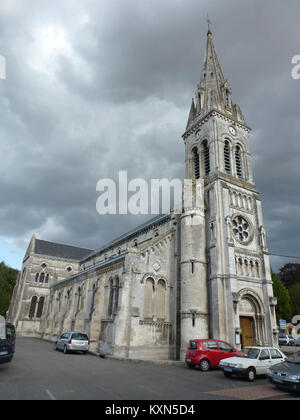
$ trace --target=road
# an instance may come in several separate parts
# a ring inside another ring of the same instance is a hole
[[[20,338],[17,340],[16,355],[11,364],[0,366],[0,400],[137,400],[201,400],[234,399],[280,398],[285,396],[279,392],[263,378],[252,384],[242,379],[226,379],[220,371],[213,371],[206,373],[189,369],[183,364],[156,364],[144,362],[136,362],[111,359],[102,359],[91,355],[71,354],[67,355],[54,351],[53,344],[40,340]]]

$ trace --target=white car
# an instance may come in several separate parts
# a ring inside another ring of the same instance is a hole
[[[254,381],[257,375],[266,375],[269,368],[280,363],[284,362],[287,358],[280,350],[274,347],[247,347],[244,351],[246,357],[234,357],[229,359],[225,359],[220,362],[219,367],[224,373],[225,377],[229,378],[233,375],[241,376],[246,378],[250,381]]]

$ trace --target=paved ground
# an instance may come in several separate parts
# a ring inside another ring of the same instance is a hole
[[[12,363],[7,365],[0,365],[0,399],[20,400],[86,400],[90,399],[105,400],[195,400],[230,399],[249,399],[295,397],[278,391],[264,379],[259,379],[253,384],[241,379],[226,379],[220,371],[213,371],[205,373],[196,370],[190,370],[184,364],[162,365],[98,358],[91,355],[64,354],[60,352],[55,352],[51,343],[30,339],[18,339],[16,355]]]
[[[283,346],[280,348],[284,353],[288,354],[286,355],[292,354],[296,352],[300,352],[300,347],[292,346]]]

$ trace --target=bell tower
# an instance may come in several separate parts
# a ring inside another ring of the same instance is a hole
[[[182,268],[182,296],[195,296],[195,289],[201,288],[200,296],[207,298],[207,313],[208,335],[212,338],[225,340],[236,346],[248,344],[258,345],[273,344],[277,338],[275,309],[269,259],[263,222],[261,201],[259,193],[253,179],[251,157],[249,146],[249,135],[251,130],[246,123],[240,107],[233,102],[230,84],[225,78],[215,50],[212,33],[209,27],[207,35],[206,54],[200,80],[193,99],[186,129],[183,138],[185,145],[186,179],[198,180],[203,187],[203,226],[205,238],[196,232],[199,227],[190,226],[192,244],[186,244],[182,252],[182,261],[193,259],[191,249],[198,250],[198,256],[206,267],[196,274],[196,280]],[[196,328],[186,335],[185,340],[196,338],[207,338]],[[182,236],[185,237],[187,228],[182,223]],[[203,299],[201,311],[203,316],[206,312]],[[248,322],[247,335],[244,326],[247,317]],[[182,321],[182,338],[186,329]],[[182,306],[186,305],[187,298],[182,298]],[[185,315],[189,310],[185,307],[182,311]]]

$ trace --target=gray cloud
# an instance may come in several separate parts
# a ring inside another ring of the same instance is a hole
[[[287,7],[281,0],[252,1],[228,0],[224,1],[172,0],[140,2],[133,0],[98,0],[19,0],[17,10],[0,10],[0,53],[7,59],[7,80],[0,83],[0,102],[1,118],[0,131],[2,158],[0,168],[0,217],[1,233],[22,247],[34,232],[46,239],[95,248],[144,221],[145,217],[99,217],[96,212],[96,184],[99,178],[116,178],[119,170],[129,170],[129,177],[158,178],[184,177],[184,150],[181,136],[185,128],[191,99],[198,81],[205,52],[206,30],[205,16],[208,12],[211,16],[216,47],[225,75],[232,86],[234,101],[240,104],[248,123],[253,129],[251,141],[255,180],[263,196],[264,212],[270,251],[300,256],[298,233],[300,229],[299,215],[299,98],[300,82],[291,78],[291,57],[299,53],[300,29],[298,19],[300,8],[298,0],[290,0]],[[271,260],[276,269],[283,260]]]

